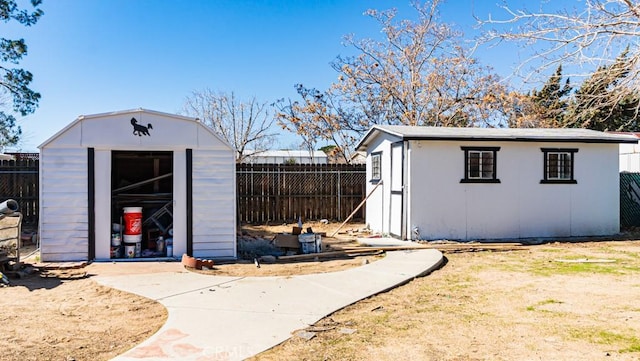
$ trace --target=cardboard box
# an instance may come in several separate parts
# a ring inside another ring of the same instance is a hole
[[[280,233],[282,234],[276,234],[275,239],[274,237],[274,242],[277,247],[284,248],[294,248],[298,249],[300,248],[300,244],[298,240],[298,235],[286,234]]]

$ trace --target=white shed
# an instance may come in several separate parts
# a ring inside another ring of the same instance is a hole
[[[367,153],[367,189],[371,195],[366,204],[366,221],[373,231],[407,240],[431,240],[442,239],[465,240],[539,238],[611,235],[619,232],[619,190],[618,149],[620,143],[636,144],[639,139],[626,135],[612,134],[582,129],[510,129],[389,126],[373,126],[357,145],[357,149]]]
[[[166,244],[161,253],[154,245],[159,236],[173,237],[173,257],[180,257],[183,253],[202,258],[236,258],[235,150],[209,128],[192,118],[141,109],[91,115],[81,116],[40,145],[40,185],[39,232],[42,261],[103,260],[123,257],[122,248],[114,247],[121,240],[117,230],[121,226],[124,207],[142,207],[142,238],[134,257],[164,258],[168,256]]]

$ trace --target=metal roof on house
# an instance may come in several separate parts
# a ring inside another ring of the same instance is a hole
[[[404,140],[454,140],[477,141],[510,141],[533,142],[563,142],[586,143],[638,143],[638,138],[631,135],[608,133],[593,130],[577,128],[465,128],[443,127],[384,125],[376,125],[369,130],[356,146],[356,150],[365,150],[371,140],[381,133],[386,133],[400,138]]]
[[[258,157],[286,157],[291,158],[310,157],[312,156],[316,158],[325,158],[328,156],[323,151],[313,150],[315,151],[299,150],[276,150],[256,151],[251,150],[247,151],[247,156]]]

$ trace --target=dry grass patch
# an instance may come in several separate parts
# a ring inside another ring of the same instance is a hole
[[[426,277],[417,279],[404,286],[360,302],[333,314],[322,322],[330,322],[336,327],[322,332],[309,341],[296,337],[258,356],[253,360],[528,360],[532,359],[549,360],[636,360],[640,358],[637,335],[640,335],[640,313],[636,304],[640,291],[640,263],[638,242],[599,242],[590,243],[541,245],[525,251],[460,253],[447,255],[448,263],[441,269]],[[583,259],[615,259],[614,263],[561,263],[555,259]],[[350,335],[340,331],[345,328],[356,330]]]

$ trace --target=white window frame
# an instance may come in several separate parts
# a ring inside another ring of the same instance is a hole
[[[460,148],[464,151],[464,178],[459,182],[464,183],[500,183],[500,181],[497,177],[497,153],[500,149],[500,147],[468,147],[464,146]],[[477,159],[477,176],[475,169],[472,169],[472,159]]]
[[[382,164],[381,160],[382,156],[382,152],[376,152],[371,154],[371,181],[377,181],[381,180],[382,174]]]

